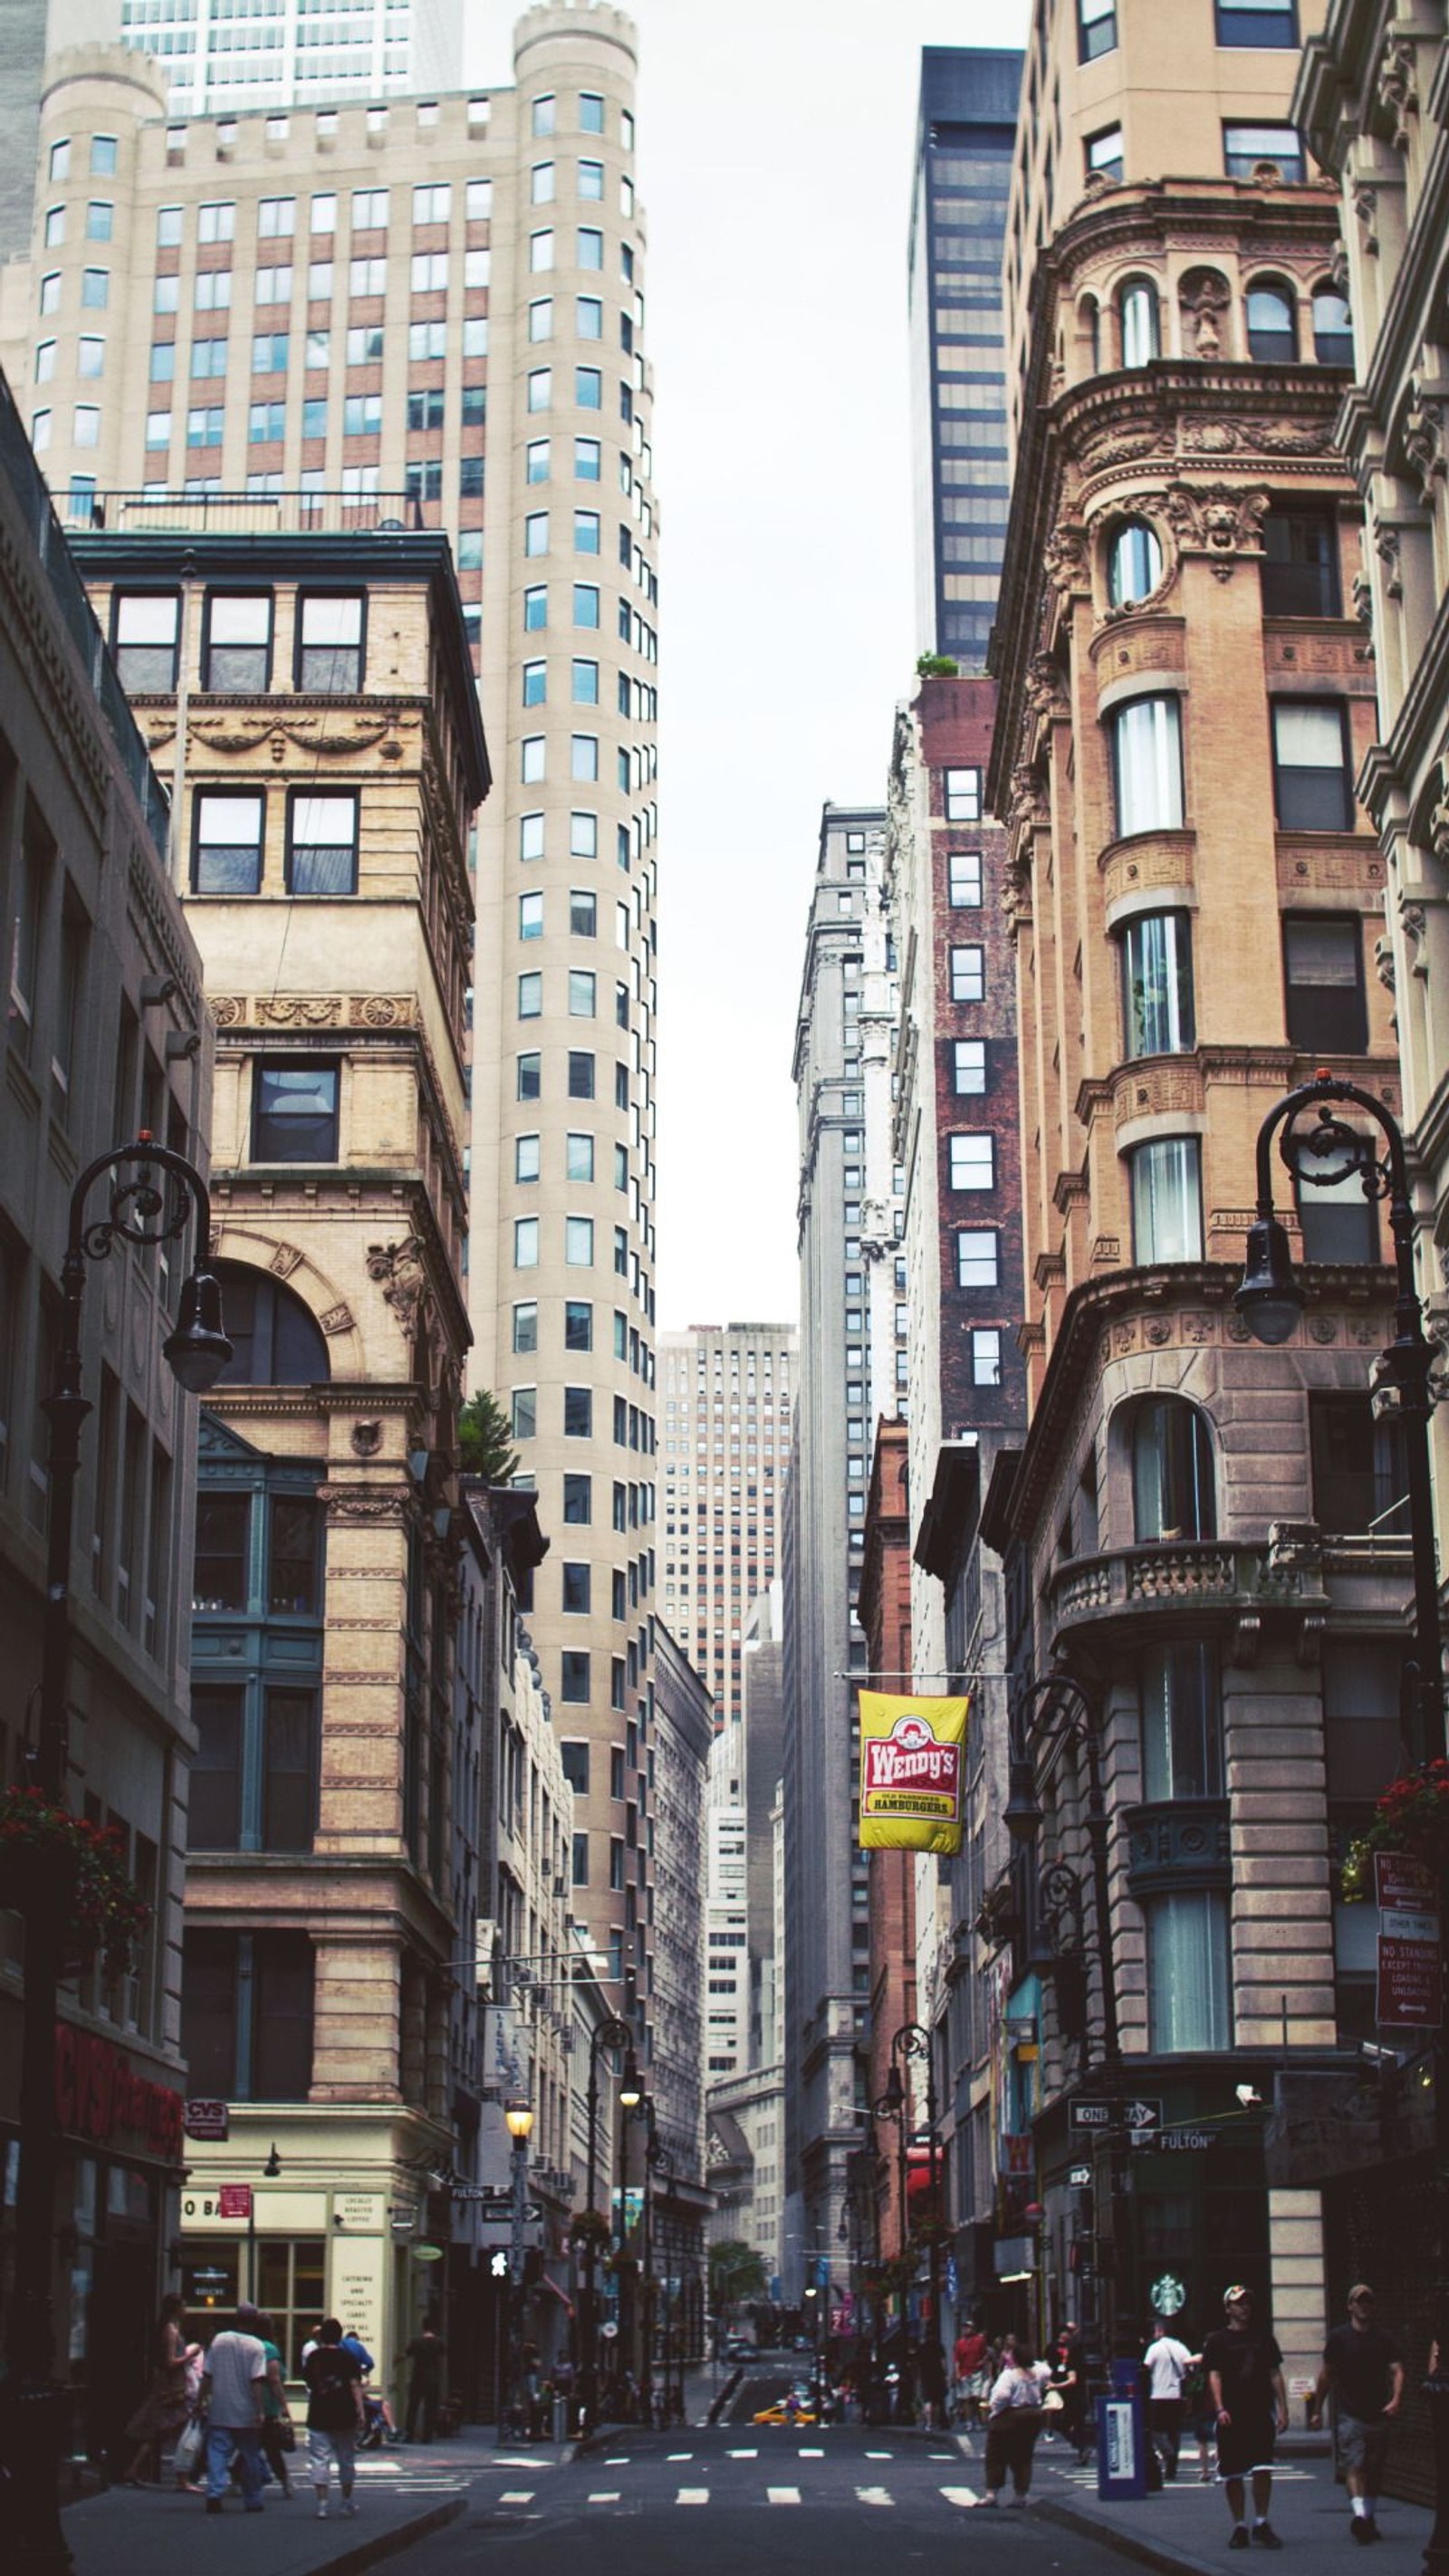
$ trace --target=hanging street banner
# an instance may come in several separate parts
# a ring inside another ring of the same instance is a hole
[[[971,1702],[969,1696],[912,1698],[863,1690],[858,1693],[861,1743],[860,1838],[861,1848],[904,1849],[951,1855],[961,1850],[965,1737]]]

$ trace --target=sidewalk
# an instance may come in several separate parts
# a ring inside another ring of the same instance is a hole
[[[248,2516],[233,2493],[219,2518],[206,2515],[203,2498],[156,2487],[134,2490],[118,2486],[65,2508],[63,2526],[78,2576],[151,2576],[176,2558],[201,2559],[220,2576],[345,2576],[376,2564],[462,2515],[473,2479],[481,2469],[527,2457],[529,2467],[554,2464],[563,2455],[551,2445],[535,2445],[526,2453],[497,2445],[489,2428],[475,2427],[456,2439],[365,2453],[357,2461],[356,2516],[341,2517],[334,2479],[326,2522],[317,2519],[304,2449],[288,2462],[294,2493],[288,2502],[274,2484],[264,2489],[262,2514]]]
[[[1037,2446],[1031,2501],[1036,2516],[1087,2537],[1104,2541],[1135,2562],[1178,2576],[1184,2571],[1209,2571],[1209,2576],[1225,2576],[1230,2528],[1226,2499],[1217,2485],[1200,2483],[1191,2444],[1180,2477],[1139,2502],[1103,2503],[1097,2499],[1095,2467],[1078,2470],[1064,2446],[1050,2441]],[[1350,2535],[1347,2492],[1335,2483],[1331,2459],[1306,2447],[1289,2449],[1274,2473],[1270,2518],[1287,2554],[1312,2555],[1315,2572],[1356,2562],[1361,2554]],[[1433,2518],[1427,2509],[1387,2500],[1378,2514],[1381,2541],[1371,2561],[1379,2576],[1418,2576]],[[978,2437],[959,2446],[980,2471],[983,2447]]]

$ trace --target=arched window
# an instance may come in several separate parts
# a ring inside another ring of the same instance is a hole
[[[1171,1396],[1146,1398],[1137,1409],[1132,1426],[1134,1532],[1137,1543],[1212,1539],[1216,1533],[1214,1478],[1210,1436],[1203,1416],[1187,1401]]]
[[[1156,289],[1149,279],[1128,280],[1120,289],[1118,302],[1123,368],[1141,367],[1160,354],[1159,306]]]
[[[1285,288],[1278,284],[1262,283],[1249,289],[1246,298],[1248,347],[1251,358],[1266,362],[1291,363],[1297,358],[1296,321],[1293,300]]]
[[[1160,584],[1163,566],[1162,547],[1155,531],[1146,520],[1132,519],[1119,523],[1109,538],[1107,565],[1110,604],[1116,608],[1130,607],[1148,596]]]
[[[1315,288],[1312,298],[1312,317],[1315,355],[1320,364],[1352,368],[1355,362],[1350,308],[1342,295],[1329,284]]]
[[[324,1382],[331,1376],[326,1340],[310,1310],[293,1290],[269,1273],[223,1259],[214,1265],[221,1288],[226,1332],[235,1354],[217,1382],[222,1385],[303,1385]]]

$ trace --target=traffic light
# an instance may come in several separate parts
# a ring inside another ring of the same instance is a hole
[[[536,2247],[524,2250],[523,2280],[525,2287],[537,2287],[544,2277],[544,2257],[542,2248]]]
[[[510,2276],[510,2258],[508,2252],[500,2247],[491,2253],[489,2267],[491,2279],[499,2283],[506,2283]]]

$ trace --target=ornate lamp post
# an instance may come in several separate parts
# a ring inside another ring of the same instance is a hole
[[[213,1387],[233,1353],[223,1329],[219,1284],[209,1266],[210,1202],[206,1185],[190,1162],[142,1134],[134,1143],[114,1147],[87,1166],[73,1188],[61,1276],[62,1302],[52,1388],[42,1402],[50,1424],[50,1484],[44,1627],[37,1740],[29,1755],[28,1780],[57,1806],[64,1806],[68,1764],[69,1589],[74,1497],[83,1424],[93,1405],[82,1391],[82,1307],[87,1262],[107,1257],[117,1239],[140,1246],[178,1241],[195,1216],[195,1260],[181,1292],[177,1324],[162,1349],[181,1387],[200,1394]],[[52,2379],[54,2352],[51,2277],[59,2138],[55,2110],[56,2016],[65,1927],[54,1891],[34,1894],[27,1907],[19,2114],[21,2146],[17,2190],[15,2271],[7,2341],[4,2448],[12,2476],[14,2576],[57,2576],[72,2563],[60,2525],[58,2484],[66,2399]],[[87,1223],[86,1202],[103,1176],[109,1181],[106,1215]]]
[[[1057,1742],[1069,1744],[1083,1753],[1087,1770],[1086,1822],[1100,1972],[1102,2027],[1102,2087],[1114,2109],[1108,2136],[1110,2191],[1094,2195],[1098,2241],[1094,2251],[1097,2280],[1105,2279],[1111,2296],[1113,2341],[1136,2330],[1135,2245],[1125,2189],[1124,2134],[1118,2111],[1122,2103],[1123,2069],[1116,1996],[1109,1871],[1109,1820],[1102,1775],[1100,1706],[1079,1680],[1067,1673],[1055,1673],[1030,1686],[1012,1703],[1008,1801],[1003,1818],[1013,1842],[1033,1856],[1044,1817],[1036,1789],[1038,1752]],[[1056,1918],[1070,1909],[1076,1883],[1072,1873],[1054,1866],[1043,1873],[1040,1884]],[[1036,1966],[1044,1964],[1038,1940],[1037,1884],[1034,1870],[1028,1917]],[[1112,2211],[1111,2263],[1105,2264],[1101,2232],[1104,2196]],[[1061,1953],[1053,1955],[1059,1972]]]
[[[599,2098],[599,2059],[605,2049],[625,2051],[625,2061],[619,2094],[620,2107],[629,2112],[637,2107],[642,2094],[629,2024],[613,2015],[598,2023],[590,2037],[587,2090],[587,2151],[585,2269],[581,2307],[580,2405],[582,2430],[592,2430],[597,2409],[597,2311],[596,2292],[599,2216],[597,2209],[597,2141]]]
[[[939,2346],[940,2335],[939,2150],[938,2108],[933,2050],[929,2030],[914,2022],[900,2026],[891,2038],[892,2059],[884,2101],[894,2114],[898,2108],[900,2122],[902,2193],[902,2254],[909,2246],[909,2183],[908,2128],[909,2102],[902,2070],[906,2060],[925,2062],[930,2223],[928,2246],[931,2330]]]
[[[509,2279],[509,2356],[510,2402],[516,2403],[522,2380],[522,2344],[524,2241],[527,2213],[528,2179],[528,2145],[534,2121],[532,2106],[518,2099],[507,2106],[504,2119],[512,2142],[510,2166],[511,2194],[511,2229]]]
[[[1285,1232],[1274,1213],[1271,1151],[1277,1135],[1280,1158],[1292,1176],[1308,1175],[1321,1186],[1357,1180],[1366,1198],[1386,1200],[1396,1276],[1394,1335],[1370,1374],[1375,1412],[1393,1416],[1402,1427],[1413,1581],[1414,1651],[1404,1666],[1404,1708],[1413,1761],[1423,1767],[1446,1756],[1443,1655],[1428,1431],[1436,1393],[1431,1380],[1441,1354],[1425,1333],[1413,1262],[1413,1219],[1404,1135],[1383,1101],[1362,1087],[1322,1072],[1278,1102],[1260,1126],[1256,1150],[1256,1214],[1247,1236],[1245,1273],[1234,1301],[1257,1339],[1271,1345],[1287,1341],[1305,1301]],[[1449,2048],[1441,2025],[1433,2044],[1437,2262],[1434,2369],[1428,2382],[1435,2457],[1435,2520],[1424,2558],[1426,2576],[1449,2576]],[[1341,1107],[1359,1111],[1377,1127],[1382,1143],[1336,1114]],[[1448,1891],[1440,1882],[1441,1922]]]
[[[672,2157],[658,2137],[654,2097],[645,2094],[641,2109],[647,2131],[644,2164],[642,2259],[642,2344],[641,2391],[645,2424],[653,2424],[653,2352],[655,2328],[654,2280],[653,2191],[655,2175],[667,2175],[672,2169]],[[667,2347],[665,2355],[665,2390],[666,2412],[669,2398]]]

